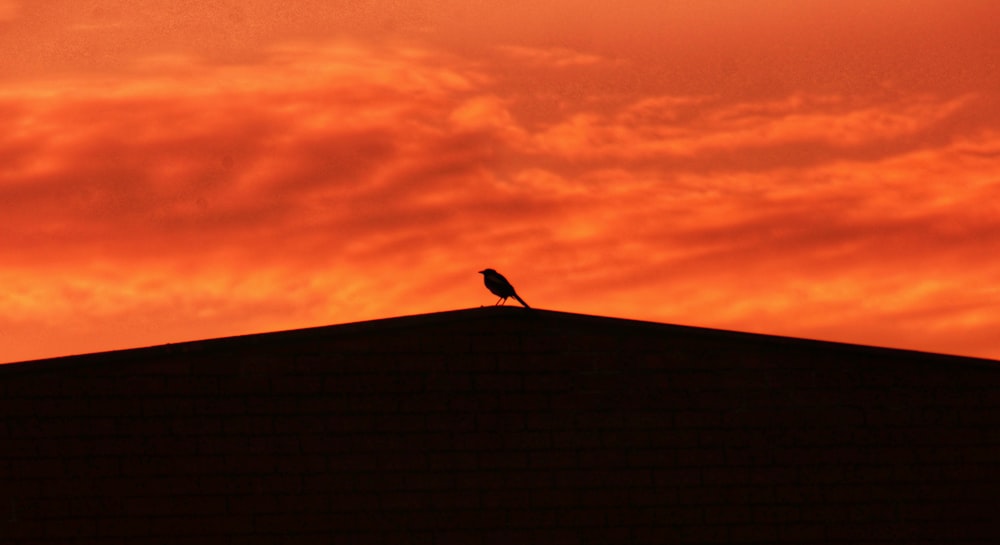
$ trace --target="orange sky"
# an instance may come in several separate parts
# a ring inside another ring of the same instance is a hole
[[[398,2],[217,0],[0,0],[0,362],[489,305],[494,302],[476,271],[490,266],[504,273],[527,301],[538,308],[1000,358],[1000,4],[994,0],[659,0],[618,3],[575,0]]]

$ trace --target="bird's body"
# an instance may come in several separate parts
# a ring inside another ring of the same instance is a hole
[[[484,275],[484,284],[492,293],[500,298],[495,305],[505,303],[508,297],[513,297],[526,308],[531,308],[525,301],[518,296],[514,288],[504,276],[492,269],[485,269],[478,272]]]

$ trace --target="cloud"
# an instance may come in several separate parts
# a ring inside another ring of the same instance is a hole
[[[532,304],[545,308],[969,353],[1000,354],[988,337],[1000,271],[982,258],[997,253],[999,184],[994,165],[1000,146],[990,97],[969,93],[931,95],[893,91],[853,96],[801,92],[775,98],[598,90],[544,111],[534,110],[533,88],[520,88],[514,66],[530,64],[604,73],[604,63],[572,50],[507,47],[499,59],[466,57],[429,48],[301,41],[268,47],[251,63],[230,63],[179,53],[143,56],[127,74],[26,80],[0,90],[0,110],[9,129],[0,134],[0,210],[6,239],[0,246],[3,318],[0,329],[26,336],[0,360],[37,356],[57,345],[76,352],[489,304],[474,272],[487,265],[504,272]]]
[[[929,138],[939,137],[938,128],[959,118],[973,123],[982,100],[967,95],[958,97],[894,96],[849,99],[827,96],[808,97],[794,96],[783,100],[746,103],[729,103],[713,97],[666,97],[644,98],[613,112],[582,111],[550,125],[536,135],[529,145],[540,152],[564,156],[573,160],[698,160],[703,162],[734,154],[772,155],[778,150],[792,150],[799,154],[799,159],[780,158],[780,164],[789,165],[793,162],[825,160],[855,153],[898,153],[901,146],[920,146]],[[734,161],[744,169],[748,160]]]
[[[6,88],[0,99],[11,129],[0,135],[0,198],[6,241],[0,248],[14,293],[5,308],[23,318],[68,320],[74,314],[110,317],[170,306],[164,301],[178,301],[174,314],[218,305],[223,293],[248,305],[285,300],[297,277],[339,278],[326,297],[301,306],[320,309],[364,286],[372,294],[382,289],[360,280],[369,261],[393,262],[386,254],[412,238],[421,225],[431,240],[455,203],[442,201],[441,192],[488,154],[488,143],[472,139],[460,140],[440,127],[477,74],[429,53],[412,50],[374,52],[344,45],[276,50],[266,70],[186,64],[182,81],[170,72],[87,88],[74,81]],[[256,278],[264,270],[272,280],[244,283],[239,277]]]
[[[44,217],[59,250],[65,246],[63,237],[106,240],[110,245],[135,243],[142,234],[150,241],[199,237],[203,228],[235,238],[253,225],[269,224],[278,228],[280,221],[300,216],[303,207],[317,213],[319,203],[367,191],[393,160],[422,162],[422,148],[436,138],[435,116],[447,117],[452,96],[468,88],[467,77],[450,69],[425,66],[418,52],[387,53],[382,58],[342,46],[320,51],[278,52],[266,71],[204,68],[204,72],[186,77],[181,84],[159,77],[129,82],[110,91],[100,88],[73,94],[35,94],[25,87],[20,97],[9,91],[3,99],[16,130],[9,131],[0,147],[7,159],[1,187],[9,214],[26,236],[40,228],[35,220]]]

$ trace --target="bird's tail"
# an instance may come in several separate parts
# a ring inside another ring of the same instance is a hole
[[[524,300],[515,293],[511,295],[521,304],[526,308],[531,308]]]

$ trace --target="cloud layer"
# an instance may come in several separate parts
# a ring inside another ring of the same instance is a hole
[[[839,84],[743,93],[657,80],[658,65],[605,45],[593,48],[505,42],[464,50],[418,38],[428,20],[415,16],[416,37],[376,42],[355,37],[274,39],[238,62],[204,52],[140,47],[122,69],[23,76],[0,87],[0,112],[7,125],[0,137],[0,216],[6,236],[0,246],[1,361],[493,304],[474,271],[490,265],[507,274],[527,300],[537,307],[1000,358],[998,326],[1000,202],[1000,111],[995,93],[970,81],[935,89],[883,81],[845,93]],[[117,29],[137,20],[103,15]]]

